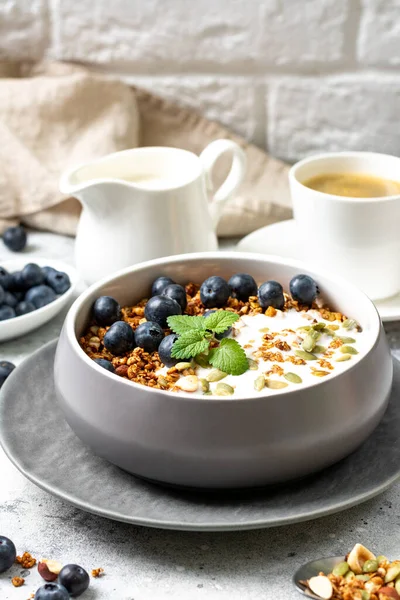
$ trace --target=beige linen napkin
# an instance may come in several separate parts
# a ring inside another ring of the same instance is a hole
[[[104,75],[91,72],[83,67],[62,63],[35,65],[0,63],[0,225],[0,229],[19,220],[32,227],[74,235],[81,208],[77,200],[63,197],[58,188],[59,175],[68,167],[115,151],[138,146],[160,145],[181,147],[199,154],[210,141],[220,138],[233,139],[241,145],[247,154],[248,171],[238,195],[228,203],[217,233],[226,236],[242,235],[266,224],[289,217],[291,215],[287,179],[288,166],[228,131],[223,125],[209,121],[192,110],[180,107],[140,89],[129,87]],[[215,169],[215,183],[222,181],[229,165],[222,159]]]

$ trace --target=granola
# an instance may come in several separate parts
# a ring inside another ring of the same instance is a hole
[[[219,309],[237,314],[241,318],[232,326],[228,337],[237,341],[245,351],[249,364],[249,371],[239,376],[228,375],[224,383],[232,387],[235,393],[240,393],[240,379],[248,379],[247,390],[253,390],[255,380],[262,375],[266,381],[271,374],[276,375],[284,385],[279,385],[276,389],[287,388],[285,374],[294,371],[294,380],[310,384],[317,378],[327,377],[349,366],[348,361],[339,358],[343,342],[339,335],[345,339],[348,329],[342,325],[351,321],[345,315],[324,306],[319,297],[309,306],[300,303],[284,292],[281,310],[273,306],[263,309],[257,295],[251,295],[246,301],[231,297]],[[161,360],[158,351],[147,352],[140,346],[117,355],[105,347],[104,339],[111,325],[101,326],[93,320],[79,340],[82,349],[92,360],[109,362],[110,368],[118,377],[156,389],[212,395],[216,389],[215,383],[203,390],[201,381],[207,379],[208,360],[207,353],[190,358],[186,368],[182,370],[165,366]],[[128,324],[133,332],[146,322],[145,312],[148,299],[144,298],[135,304],[121,308],[120,320]],[[201,298],[200,287],[197,283],[191,282],[185,286],[186,298],[186,307],[183,314],[192,317],[203,316],[206,311]],[[351,335],[360,336],[361,331],[356,322]],[[173,332],[164,325],[163,336],[170,336]],[[270,389],[268,385],[259,387],[266,393]],[[350,358],[352,362],[357,359],[355,350]]]

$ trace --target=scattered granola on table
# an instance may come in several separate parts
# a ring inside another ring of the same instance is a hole
[[[36,559],[28,552],[24,552],[22,556],[17,556],[15,562],[20,565],[25,569],[29,569],[36,565]]]
[[[24,584],[25,580],[24,578],[17,576],[16,576],[12,578],[11,582],[14,587],[20,587]]]
[[[400,560],[391,561],[383,555],[376,556],[365,547],[357,543],[349,554],[345,556],[343,561],[337,564],[331,573],[326,574],[322,572],[306,581],[298,582],[317,596],[326,600],[400,600]]]
[[[362,356],[365,336],[359,325],[352,319],[326,306],[320,297],[317,284],[308,275],[296,275],[290,282],[290,294],[284,291],[278,282],[268,281],[258,286],[249,274],[236,274],[228,281],[214,275],[200,285],[191,281],[184,287],[165,277],[160,277],[153,283],[151,295],[130,306],[121,307],[113,297],[101,296],[94,303],[91,321],[79,341],[84,352],[100,366],[123,378],[152,388],[189,394],[230,396],[245,396],[256,392],[276,394],[293,386],[310,385],[346,369]],[[208,378],[209,370],[215,368],[224,374],[224,386]]]
[[[96,569],[92,569],[91,574],[93,578],[98,578],[104,575],[104,569],[102,568],[94,568]]]

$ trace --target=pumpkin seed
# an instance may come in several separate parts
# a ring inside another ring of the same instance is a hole
[[[344,354],[349,354],[354,355],[358,354],[358,349],[357,351],[354,347],[346,345],[344,345],[340,347],[340,352],[342,352]]]
[[[304,360],[317,360],[317,357],[313,354],[310,352],[303,350],[296,350],[295,352],[296,356],[303,359]]]
[[[318,344],[314,347],[313,352],[315,354],[320,354],[325,352],[326,351],[326,347],[321,345],[318,345]]]
[[[339,325],[333,324],[330,324],[326,325],[327,328],[333,331],[335,331],[339,329]]]
[[[325,327],[325,323],[323,322],[319,322],[313,325],[312,324],[312,329],[318,331],[323,330]]]
[[[275,380],[267,379],[266,378],[265,385],[270,389],[282,389],[289,386],[288,385],[288,384],[284,382]]]
[[[361,590],[361,600],[370,600],[370,593],[366,590]]]
[[[260,329],[259,328],[259,332],[263,333],[267,333],[271,330],[267,327],[265,327]]]
[[[388,583],[395,580],[400,574],[400,564],[398,563],[393,563],[395,564],[391,564],[387,570],[384,581],[386,582],[384,583]]]
[[[351,355],[349,354],[344,354],[335,359],[335,362],[341,362],[346,361],[351,359]]]
[[[196,357],[194,359],[197,364],[201,367],[206,368],[210,368],[211,365],[209,364],[207,355],[203,353],[196,355]]]
[[[355,578],[355,573],[352,571],[348,571],[344,577],[347,581],[351,580]]]
[[[265,386],[265,380],[264,376],[260,376],[256,378],[254,382],[254,389],[257,391],[261,391]]]
[[[209,382],[205,379],[202,378],[198,381],[200,381],[201,387],[203,392],[205,393],[210,391],[210,387]]]
[[[298,331],[305,331],[307,332],[311,330],[311,326],[301,326],[296,329]]]
[[[334,331],[330,329],[327,327],[326,327],[320,332],[330,337],[334,337],[335,335]]]
[[[347,562],[343,561],[335,566],[333,569],[332,574],[339,577],[343,577],[349,570],[350,568]]]
[[[376,561],[377,560],[379,564],[383,562],[390,562],[386,556],[384,555],[379,555],[376,557]]]
[[[302,349],[306,351],[307,352],[312,352],[320,336],[320,332],[319,332],[315,330],[310,330],[307,334],[302,343]]]
[[[234,388],[228,384],[224,383],[218,383],[215,389],[215,394],[219,396],[225,396],[232,395],[234,392]]]
[[[355,579],[362,581],[369,581],[370,577],[369,575],[363,574],[357,574],[355,577]]]
[[[370,559],[364,562],[362,569],[363,569],[363,573],[371,573],[376,572],[379,566],[378,560],[377,562],[376,559]],[[399,567],[399,571],[400,573],[400,569]]]
[[[227,373],[224,372],[218,369],[214,369],[206,376],[206,380],[209,382],[217,382],[221,380],[227,376]]]
[[[336,336],[335,339],[339,339],[345,344],[352,344],[356,343],[356,340],[354,338],[343,336]]]
[[[358,328],[358,326],[357,322],[353,319],[346,319],[342,324],[343,327],[350,330],[356,328]]]
[[[178,371],[183,371],[187,369],[191,368],[192,364],[189,362],[180,362],[176,364],[175,367]]]
[[[258,370],[258,362],[250,358],[246,359],[248,360],[249,370]]]
[[[297,384],[302,383],[302,378],[298,375],[294,373],[290,372],[284,374],[285,379],[290,382],[293,383]]]

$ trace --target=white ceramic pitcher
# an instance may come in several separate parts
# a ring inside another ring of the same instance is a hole
[[[118,152],[68,170],[61,178],[60,189],[62,193],[80,199],[83,209],[77,232],[75,251],[77,268],[85,282],[90,284],[118,270],[143,261],[175,254],[217,250],[215,229],[225,203],[234,193],[242,181],[245,172],[246,158],[244,152],[235,142],[228,140],[216,140],[208,145],[199,156],[181,149],[165,147],[145,147]],[[214,192],[212,181],[212,170],[218,158],[226,152],[232,155],[231,169],[222,185]],[[211,191],[213,195],[209,201]]]

